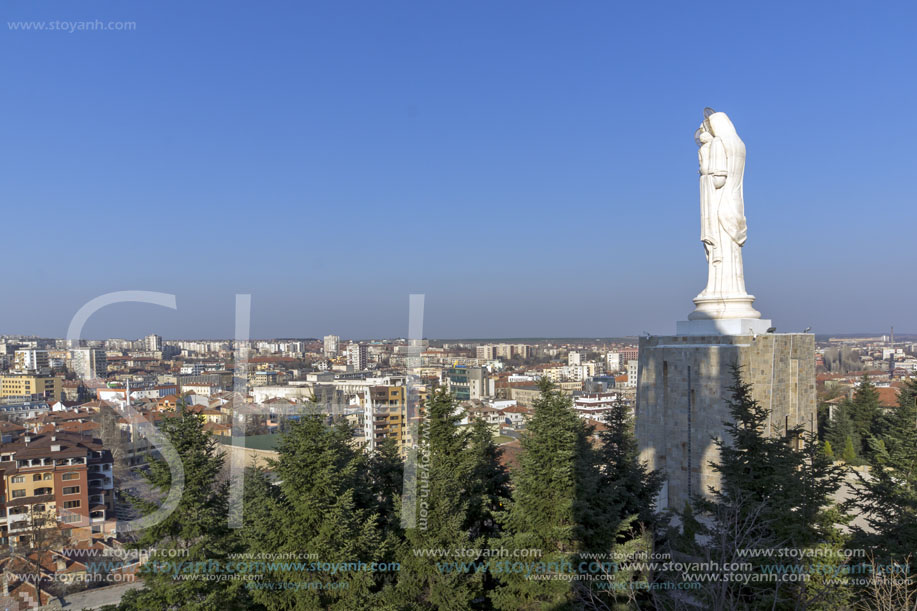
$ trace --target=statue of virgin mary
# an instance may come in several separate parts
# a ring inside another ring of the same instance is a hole
[[[747,240],[747,227],[744,213],[743,182],[745,159],[745,147],[728,115],[707,108],[703,125],[694,133],[698,148],[700,182],[701,218],[701,238],[708,261],[708,286],[694,299],[698,309],[688,318],[727,318],[734,317],[757,318],[761,315],[750,306],[754,298],[746,293],[741,250]]]

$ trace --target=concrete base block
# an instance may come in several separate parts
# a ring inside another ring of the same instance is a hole
[[[743,333],[732,335],[715,333],[707,335],[687,334],[641,338],[638,365],[638,383],[636,413],[636,434],[642,458],[650,468],[662,471],[666,484],[659,506],[680,510],[691,496],[709,495],[709,488],[719,486],[719,477],[709,466],[709,461],[718,459],[718,452],[712,438],[725,438],[724,424],[730,417],[726,403],[730,393],[725,389],[732,383],[730,366],[734,363],[741,367],[744,380],[752,385],[754,399],[771,410],[767,431],[774,436],[800,424],[808,431],[816,427],[815,380],[815,340],[812,334]],[[691,324],[723,321],[690,321]]]

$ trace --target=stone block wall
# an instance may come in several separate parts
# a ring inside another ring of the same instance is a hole
[[[755,336],[651,336],[640,340],[638,383],[636,413],[636,434],[642,458],[651,468],[663,471],[666,482],[660,497],[660,508],[682,509],[692,495],[709,495],[709,488],[718,486],[719,476],[709,467],[709,461],[717,459],[717,450],[711,439],[725,437],[723,422],[730,417],[726,403],[731,383],[731,364],[736,363],[741,367],[745,381],[752,384],[754,398],[771,410],[768,426],[769,434],[778,434],[799,424],[807,430],[814,430],[816,422],[815,379],[815,345],[814,334],[763,334]]]

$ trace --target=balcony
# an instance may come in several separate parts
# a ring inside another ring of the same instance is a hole
[[[90,488],[96,488],[109,489],[113,488],[113,480],[109,477],[98,477],[89,479],[89,484]]]

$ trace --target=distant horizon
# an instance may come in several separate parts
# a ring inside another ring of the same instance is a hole
[[[422,337],[424,341],[441,342],[462,342],[473,343],[490,342],[513,343],[528,343],[548,341],[555,342],[564,341],[568,342],[579,341],[594,342],[638,339],[644,335],[589,336],[471,337],[464,338],[456,337]],[[830,338],[857,339],[867,339],[885,336],[889,336],[890,332],[875,332],[871,333],[814,333],[817,342]],[[321,341],[324,336],[273,336],[253,337],[248,341]],[[385,341],[408,340],[404,336],[352,337],[329,333],[328,335],[337,335],[343,341]],[[230,337],[169,337],[158,334],[165,341],[236,341]],[[139,341],[148,335],[133,337],[116,336],[110,337],[83,337],[80,341],[103,341],[114,340]],[[20,337],[30,340],[65,340],[63,337],[15,334],[5,333],[2,337]],[[917,333],[895,331],[895,339],[917,340]],[[790,333],[802,333],[802,331],[782,331],[778,328],[775,334]],[[676,335],[672,334],[649,334],[653,336]]]

